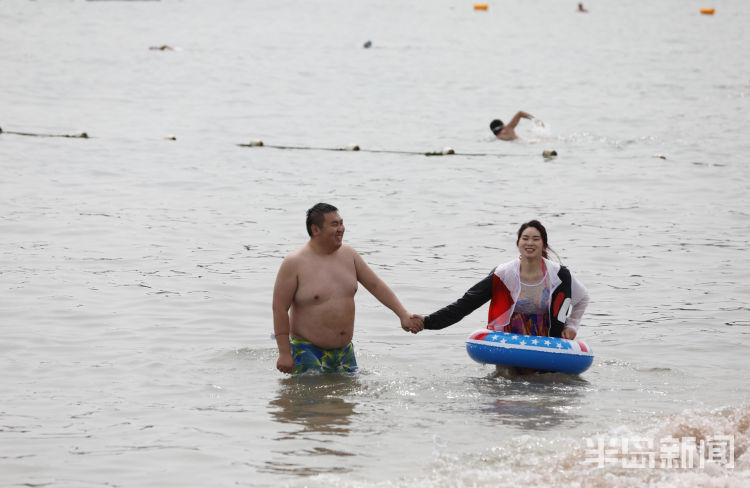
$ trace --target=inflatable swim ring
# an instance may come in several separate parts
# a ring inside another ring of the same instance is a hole
[[[594,356],[590,348],[583,341],[541,336],[528,336],[482,329],[472,333],[466,341],[467,352],[472,359],[480,363],[529,368],[573,374],[580,374],[589,368],[593,362]]]

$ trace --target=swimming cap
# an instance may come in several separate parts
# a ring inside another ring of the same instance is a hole
[[[501,131],[504,125],[502,121],[498,119],[494,119],[490,124],[490,128],[492,132],[496,135]]]

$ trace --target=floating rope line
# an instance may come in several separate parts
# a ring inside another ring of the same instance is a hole
[[[10,134],[23,136],[40,137],[51,137],[74,138],[89,138],[86,132],[82,132],[78,134],[44,134],[23,132],[13,131],[5,131],[0,127],[0,134]]]
[[[432,156],[458,155],[463,156],[502,156],[497,154],[479,153],[457,153],[452,148],[447,147],[440,151],[426,152],[415,151],[395,150],[363,149],[359,146],[355,144],[351,144],[345,147],[329,148],[323,147],[301,146],[271,145],[267,145],[259,140],[254,140],[249,143],[243,144],[237,144],[237,146],[244,147],[261,147],[286,150],[304,150],[327,151],[346,151],[375,153],[398,154]]]
[[[324,147],[302,146],[274,145],[266,145],[260,140],[254,140],[246,144],[241,143],[236,145],[240,147],[261,147],[285,150],[303,150],[348,152],[361,152],[391,154],[416,155],[427,156],[444,156],[453,155],[473,157],[504,157],[504,154],[482,153],[457,153],[450,147],[446,147],[439,151],[429,151],[427,152],[417,151],[375,149],[361,149],[359,145],[353,144],[343,147]],[[0,134],[8,134],[35,137],[43,137],[72,138],[89,139],[88,133],[84,132],[76,134],[48,134],[13,131],[4,131],[0,126]],[[557,156],[557,152],[553,150],[545,150],[543,153],[545,160],[549,160]],[[178,139],[171,134],[164,139],[175,141]],[[660,155],[653,156],[658,157],[666,158]]]

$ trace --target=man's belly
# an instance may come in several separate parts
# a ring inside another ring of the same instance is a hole
[[[343,347],[351,342],[353,335],[355,309],[353,297],[344,299],[332,299],[324,303],[306,306],[293,305],[290,316],[292,336],[309,341],[319,347],[328,349],[339,348]]]

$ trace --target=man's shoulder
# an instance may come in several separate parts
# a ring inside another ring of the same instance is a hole
[[[331,257],[332,257],[337,261],[351,261],[355,260],[358,255],[355,249],[351,246],[343,243],[339,248],[335,250]]]
[[[323,257],[323,255],[315,252],[315,250],[310,247],[309,243],[308,243],[291,252],[285,257],[285,261],[292,263],[299,263],[309,261],[314,261]],[[357,253],[352,246],[342,243],[341,247],[334,251],[333,254],[338,257],[352,257],[357,254]]]
[[[310,253],[308,249],[307,250],[307,245],[304,245],[292,251],[284,258],[284,262],[288,264],[293,265],[305,259],[305,255]]]
[[[354,254],[358,254],[356,250],[350,245],[348,244],[342,243],[342,244],[338,251],[344,253],[354,255]]]

